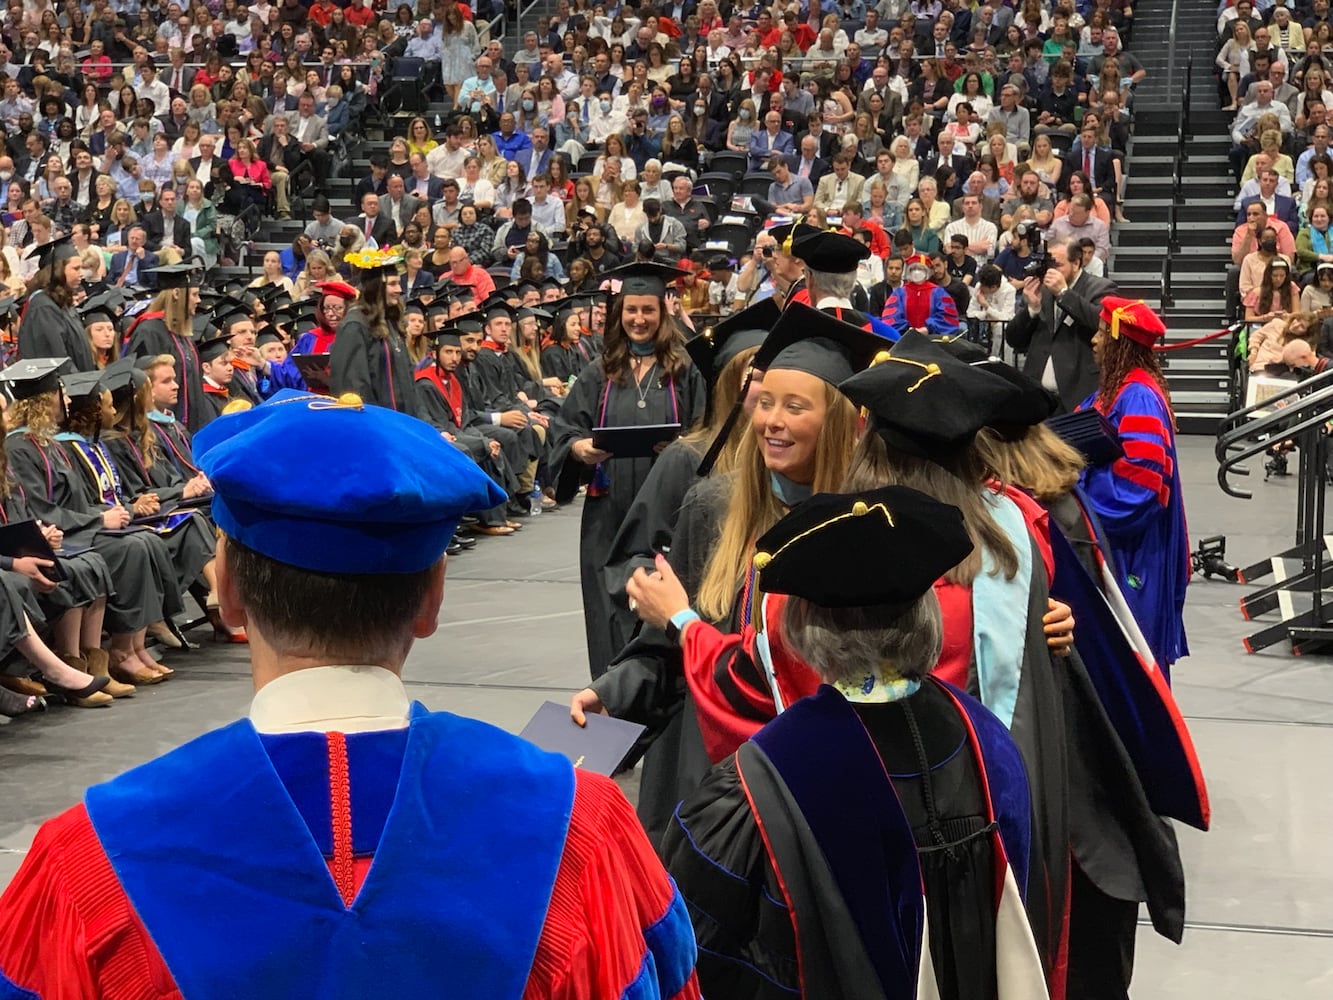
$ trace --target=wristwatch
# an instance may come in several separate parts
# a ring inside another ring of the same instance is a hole
[[[673,615],[664,627],[664,633],[672,643],[679,645],[682,630],[689,622],[701,619],[698,613],[689,608],[687,608]]]

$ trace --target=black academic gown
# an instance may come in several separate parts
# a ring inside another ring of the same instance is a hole
[[[70,547],[91,546],[106,562],[115,588],[108,600],[106,620],[108,631],[115,635],[133,632],[184,610],[168,551],[150,531],[128,531],[113,533],[102,530],[102,516],[108,506],[87,501],[82,478],[60,446],[52,440],[36,438],[20,428],[10,432],[6,440],[11,470],[23,487],[29,508],[36,516],[61,528]]]
[[[18,355],[23,359],[68,357],[78,371],[92,371],[97,367],[91,345],[75,310],[62,308],[42,289],[33,293],[29,298],[18,329]]]
[[[232,400],[231,392],[226,388],[215,386],[206,381],[202,383],[201,400],[195,430],[202,428],[222,414],[224,409]]]
[[[151,479],[155,487],[169,487],[179,485],[198,474],[199,470],[195,464],[192,449],[192,439],[189,431],[169,413],[149,415],[149,431],[158,437],[159,447],[154,450],[154,460],[150,466]],[[143,442],[139,440],[139,448],[143,451]]]
[[[114,586],[105,560],[93,550],[74,554],[56,554],[63,578],[52,591],[41,593],[36,591],[27,577],[8,571],[23,598],[23,604],[36,624],[55,619],[71,608],[83,607],[112,593]],[[38,519],[37,515],[29,508],[25,488],[12,474],[6,471],[9,493],[0,500],[0,523],[9,524]],[[7,630],[0,624],[0,635]]]
[[[203,568],[215,555],[215,538],[211,524],[198,511],[190,511],[188,517],[168,532],[149,531],[168,552],[174,571],[174,592],[180,594],[199,578]],[[128,509],[144,490],[134,491],[130,485],[142,487],[147,485],[140,468],[136,467],[128,448],[121,449],[131,461],[118,462],[112,449],[104,445],[102,450],[110,458],[119,479],[114,486],[119,501]],[[86,502],[91,505],[102,501],[104,484],[98,482],[94,471],[76,449],[74,442],[63,442],[71,464],[80,474]]]
[[[658,843],[678,803],[697,788],[711,766],[700,731],[696,710],[685,683],[681,648],[656,627],[644,624],[613,660],[608,670],[591,684],[612,716],[648,726],[637,809],[641,822],[653,843]],[[727,475],[698,480],[687,489],[672,527],[669,561],[693,603],[710,556],[719,536],[735,476]],[[658,460],[676,473],[662,489],[679,488],[679,473],[690,466],[680,460],[689,447],[677,441]],[[739,632],[744,609],[738,601],[726,618],[713,623],[726,632]],[[622,585],[617,597],[617,612],[628,616]],[[646,496],[655,479],[656,465],[635,503]],[[628,568],[633,556],[622,565]]]
[[[330,352],[330,392],[335,396],[348,392],[358,394],[364,403],[380,406],[415,415],[416,394],[413,382],[413,366],[402,336],[395,330],[390,330],[386,338],[374,338],[360,309],[353,307],[340,325]]]
[[[463,387],[465,427],[487,438],[499,441],[507,464],[516,475],[542,454],[542,444],[534,425],[530,424],[516,430],[491,422],[491,413],[499,411],[486,407],[482,382],[473,363],[462,364],[455,372]],[[516,496],[518,486],[516,481],[510,496]]]
[[[554,344],[545,348],[541,354],[543,375],[547,377],[556,377],[568,385],[569,379],[579,376],[588,363],[588,357],[575,346]]]
[[[443,432],[453,436],[455,446],[469,455],[510,497],[517,491],[516,479],[502,448],[499,455],[491,456],[488,438],[480,432],[466,427],[466,409],[461,401],[457,408],[443,394],[432,375],[432,369],[423,369],[416,373],[415,384],[417,417]],[[502,525],[508,522],[502,504],[479,515],[482,522],[489,525]],[[460,401],[462,397],[462,384],[457,375],[440,372],[436,375],[445,386],[452,382],[457,385]]]
[[[761,742],[750,741],[716,767],[681,806],[662,843],[663,860],[688,904],[700,949],[698,971],[702,993],[734,1000],[802,996],[824,1000],[892,1000],[903,993],[882,981],[900,939],[892,932],[866,940],[865,910],[842,883],[837,866],[824,861],[839,817],[823,815],[808,795],[790,785]],[[932,967],[942,1000],[991,1000],[996,994],[996,857],[982,776],[963,718],[942,687],[927,681],[915,695],[898,702],[850,705],[849,725],[865,731],[833,749],[813,732],[808,755],[833,757],[816,767],[825,791],[823,806],[844,801],[855,818],[834,849],[845,857],[863,859],[866,876],[880,881],[880,866],[904,876],[895,899],[907,899],[924,885]],[[896,925],[897,909],[889,908],[883,927],[912,942],[915,929]],[[878,828],[876,818],[894,819],[898,807],[907,824]],[[894,850],[911,850],[914,840],[920,872]],[[856,797],[883,796],[882,803],[853,801]],[[902,969],[902,980],[913,983],[915,969]],[[998,771],[982,753],[994,782]],[[841,698],[825,687],[820,698]]]
[[[192,432],[202,427],[206,412],[203,399],[202,372],[197,349],[192,339],[173,334],[159,316],[142,320],[133,328],[125,351],[126,356],[140,357],[171,356],[175,359],[175,369],[180,392],[177,404],[172,408],[174,415]]]
[[[706,401],[706,382],[691,364],[674,378],[662,378],[659,367],[652,368],[640,386],[608,383],[600,360],[583,371],[552,422],[549,442],[549,466],[556,482],[557,501],[571,500],[581,479],[592,476],[583,508],[580,533],[580,568],[590,669],[593,677],[601,676],[615,654],[627,644],[635,624],[633,616],[612,606],[603,575],[610,543],[653,466],[654,458],[612,458],[594,471],[574,458],[570,449],[574,441],[591,436],[593,428],[677,423],[687,428],[702,416]],[[641,407],[639,393],[644,392]]]

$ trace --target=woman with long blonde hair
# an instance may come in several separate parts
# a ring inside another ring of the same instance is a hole
[[[140,314],[125,332],[126,354],[133,357],[169,355],[175,359],[180,386],[179,402],[172,408],[176,416],[192,434],[207,420],[199,355],[193,337],[193,316],[199,304],[199,273],[184,267],[180,268],[164,274],[159,268],[158,292],[146,312]]]

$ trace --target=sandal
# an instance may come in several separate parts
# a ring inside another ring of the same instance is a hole
[[[109,676],[125,684],[140,685],[149,685],[159,683],[164,676],[144,666],[135,652],[124,654],[114,649],[110,651],[108,669]]]

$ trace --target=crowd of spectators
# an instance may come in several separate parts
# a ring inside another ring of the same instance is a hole
[[[1283,369],[1284,348],[1298,342],[1291,356],[1306,357],[1302,345],[1324,355],[1333,350],[1333,327],[1324,327],[1333,291],[1333,238],[1329,231],[1333,200],[1333,154],[1329,151],[1333,36],[1327,0],[1298,4],[1257,5],[1241,0],[1218,8],[1216,66],[1223,108],[1237,113],[1230,126],[1230,162],[1236,186],[1231,256],[1236,272],[1240,317],[1248,322],[1248,357],[1251,371],[1261,372],[1271,365]]]
[[[1047,237],[1090,245],[1090,267],[1103,268],[1110,252],[1109,224],[1119,217],[1133,90],[1145,70],[1121,44],[1134,12],[1124,0],[967,4],[954,0],[720,5],[714,0],[634,7],[564,0],[520,36],[491,38],[487,18],[500,11],[442,0],[254,3],[98,0],[9,4],[0,56],[6,149],[0,163],[6,241],[0,278],[16,290],[35,269],[29,250],[47,234],[73,231],[92,275],[119,283],[152,282],[149,259],[230,263],[218,231],[234,216],[290,218],[296,188],[308,229],[279,259],[289,280],[301,278],[312,250],[338,271],[342,257],[367,245],[400,247],[422,274],[443,275],[458,248],[481,271],[592,284],[600,273],[639,254],[692,262],[690,311],[725,312],[779,287],[780,280],[752,255],[759,220],[789,215],[863,234],[878,261],[862,268],[862,291],[916,252],[942,259],[962,315],[968,315],[976,271],[993,261],[1016,289],[1028,258],[1013,229],[1031,219]],[[739,243],[711,239],[709,230],[741,207],[704,177],[720,164],[734,175],[769,176],[740,216],[752,235]],[[392,141],[358,146],[371,167],[357,168],[339,144],[369,106],[422,110],[397,122]],[[338,170],[356,182],[351,204],[307,197]]]

